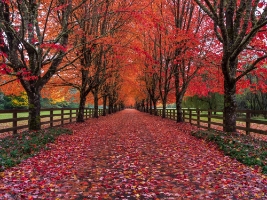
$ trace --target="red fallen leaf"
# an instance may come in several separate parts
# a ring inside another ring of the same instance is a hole
[[[258,7],[261,8],[264,6],[264,2],[260,2],[259,4],[258,2]]]
[[[187,196],[191,196],[193,194],[191,192],[187,192],[186,194]]]

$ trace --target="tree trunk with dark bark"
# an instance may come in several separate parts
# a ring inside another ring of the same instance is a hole
[[[166,100],[164,99],[162,103],[163,103],[162,116],[162,118],[166,118]]]
[[[236,111],[237,107],[236,100],[236,86],[235,82],[228,82],[225,78],[224,85],[224,126],[223,130],[226,132],[236,132]]]
[[[30,131],[40,130],[41,128],[41,122],[40,113],[41,107],[40,100],[41,96],[40,94],[40,90],[36,89],[34,89],[30,92],[27,92],[28,97],[29,113],[28,123],[28,127]]]
[[[103,97],[103,116],[106,116],[106,107],[107,101],[107,97],[105,94]]]
[[[176,107],[177,113],[176,122],[182,122],[184,121],[183,117],[182,106],[182,102],[183,96],[179,95],[179,94],[180,93],[176,94]]]
[[[153,101],[154,111],[154,115],[157,116],[158,115],[157,112],[157,101],[153,100],[151,101]]]
[[[151,116],[153,113],[153,109],[152,111],[153,104],[152,106],[153,103],[151,98],[150,97],[149,104],[149,112]]]
[[[98,112],[98,89],[97,86],[94,90],[93,94],[94,96],[94,113],[93,117],[96,118],[98,118],[99,117]]]
[[[108,113],[111,114],[113,113],[113,107],[112,98],[110,96],[108,97],[109,101]]]
[[[147,97],[146,102],[146,113],[149,113],[149,99]]]
[[[82,92],[80,92],[80,99],[78,111],[77,118],[77,122],[84,122],[84,112],[86,100],[86,95]]]

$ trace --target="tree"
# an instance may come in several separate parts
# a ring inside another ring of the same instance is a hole
[[[1,64],[1,70],[7,74],[16,77],[13,79],[18,79],[20,83],[26,92],[28,97],[29,106],[29,120],[28,122],[29,130],[37,130],[41,129],[40,110],[41,106],[40,101],[41,96],[40,94],[42,89],[56,72],[58,67],[67,51],[68,38],[70,30],[69,19],[72,9],[72,0],[60,0],[48,2],[44,1],[36,2],[37,1],[18,0],[16,1],[0,1],[0,49],[3,60]]]
[[[218,41],[220,41],[222,45],[222,52],[221,67],[224,78],[224,131],[229,132],[236,132],[236,110],[237,106],[236,101],[236,85],[239,80],[247,74],[262,64],[267,55],[265,51],[266,49],[266,43],[257,39],[266,37],[265,30],[267,22],[267,7],[265,1],[259,0],[231,0],[227,1],[223,0],[214,1],[208,0],[194,0],[204,12],[212,19],[215,33]],[[247,65],[244,66],[244,63],[240,63],[240,60],[246,61]]]
[[[199,71],[205,66],[206,67],[210,65],[209,60],[210,54],[212,41],[213,36],[209,32],[208,27],[203,26],[205,19],[202,11],[196,7],[192,0],[169,0],[168,5],[172,22],[171,21],[174,32],[173,35],[173,45],[175,48],[173,51],[173,60],[175,92],[175,100],[177,113],[176,122],[183,122],[182,107],[182,102],[186,92],[190,83],[199,73],[203,73],[203,71]]]

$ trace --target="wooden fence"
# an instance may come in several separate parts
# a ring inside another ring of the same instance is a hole
[[[4,117],[0,117],[0,133],[8,132],[11,131],[15,134],[20,130],[24,130],[28,128],[28,110],[26,109],[23,109],[19,110],[0,110],[0,116],[4,114]],[[78,109],[74,108],[61,108],[57,109],[51,108],[53,109],[41,109],[41,123],[42,127],[50,127],[57,126],[69,123],[75,122],[78,111]],[[94,112],[94,109],[92,109],[86,108],[84,112],[84,118],[87,119],[92,117]],[[99,109],[97,114],[102,115],[103,114],[103,110]]]
[[[214,110],[194,109],[183,109],[183,117],[185,121],[200,128],[211,129],[218,129],[220,126],[222,131],[224,125],[223,124],[224,115],[222,110]],[[263,118],[267,116],[267,111],[262,111],[242,110],[237,110],[237,130],[246,134],[255,133],[267,135],[267,119]],[[176,120],[177,113],[175,109],[166,109],[166,117],[171,119]],[[162,116],[162,109],[157,109],[158,116]],[[256,118],[253,116],[261,116],[260,118]]]

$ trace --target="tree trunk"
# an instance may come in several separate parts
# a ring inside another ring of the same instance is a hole
[[[146,113],[149,113],[149,99],[147,97],[146,102]]]
[[[95,88],[93,95],[94,95],[94,116],[92,117],[97,118],[99,117],[98,112],[98,88]]]
[[[154,111],[154,115],[157,116],[158,115],[157,112],[157,107],[156,103],[157,103],[154,99],[153,101]]]
[[[182,102],[183,96],[180,94],[176,94],[176,107],[177,113],[176,122],[182,122],[184,121],[183,117],[182,106]]]
[[[145,100],[143,98],[141,105],[142,112],[145,112]]]
[[[182,113],[182,105],[183,93],[181,93],[180,88],[180,80],[178,67],[177,63],[174,70],[175,86],[175,91],[176,103],[176,107],[177,113],[176,122],[182,122],[184,121]],[[177,56],[179,55],[179,51],[177,48],[175,56],[176,55]]]
[[[236,101],[235,95],[236,97],[236,85],[234,81],[231,82],[226,80],[225,78],[224,85],[224,126],[223,130],[226,132],[236,132],[236,110],[237,106]]]
[[[152,99],[150,97],[149,104],[149,111],[150,115],[154,114],[152,112]]]
[[[166,100],[164,100],[163,103],[162,118],[166,118]]]
[[[82,92],[80,92],[80,100],[78,112],[77,118],[77,122],[84,122],[84,112],[86,100],[86,95]]]
[[[112,98],[111,97],[107,98],[109,99],[109,102],[108,113],[111,114],[113,113],[113,109]]]
[[[29,113],[28,126],[30,131],[34,131],[42,129],[41,128],[41,124],[40,111],[41,107],[40,100],[41,95],[40,94],[40,90],[34,90],[36,91],[27,92],[28,97]]]
[[[106,109],[107,97],[105,94],[103,97],[103,116],[106,116]]]

